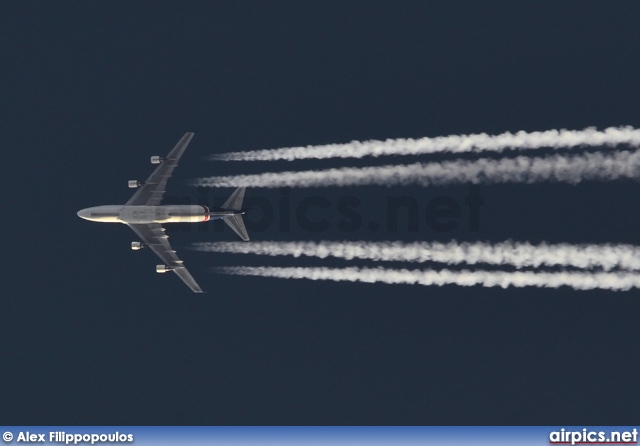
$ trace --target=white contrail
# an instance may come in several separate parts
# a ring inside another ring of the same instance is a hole
[[[632,273],[611,273],[599,272],[595,273],[577,272],[543,272],[521,271],[514,272],[494,271],[483,271],[419,270],[372,268],[358,268],[352,267],[336,269],[329,268],[305,267],[244,267],[225,267],[215,268],[214,271],[227,274],[297,279],[324,280],[375,283],[400,284],[417,284],[429,286],[439,286],[451,284],[462,286],[481,285],[487,287],[524,287],[531,286],[547,288],[558,288],[562,286],[568,286],[578,290],[603,289],[618,291],[640,288],[640,275]]]
[[[640,271],[640,247],[629,245],[603,245],[585,244],[581,245],[561,244],[548,244],[532,245],[527,243],[504,242],[495,244],[485,243],[458,243],[454,241],[448,243],[426,242],[405,243],[397,242],[368,242],[364,241],[344,242],[321,241],[317,242],[256,242],[249,243],[221,242],[206,242],[193,244],[193,249],[202,251],[296,257],[305,256],[321,258],[333,257],[350,260],[355,259],[364,259],[378,261],[425,262],[437,262],[449,265],[468,264],[510,265],[517,268],[532,267],[571,267],[585,269],[601,269],[607,272],[616,269],[632,271]]]
[[[410,139],[388,139],[384,141],[354,141],[344,144],[334,144],[261,150],[244,152],[235,152],[210,156],[211,160],[237,161],[260,161],[339,158],[360,158],[368,156],[399,155],[415,155],[439,153],[458,153],[491,151],[498,152],[508,149],[568,148],[582,146],[592,147],[613,146],[624,144],[635,147],[640,147],[640,130],[628,127],[612,127],[599,131],[593,127],[577,131],[563,130],[552,130],[540,132],[529,132],[506,133],[495,135],[482,134],[454,135],[430,138]]]
[[[599,153],[589,153],[578,155],[552,155],[544,157],[520,157],[504,159],[459,160],[412,164],[357,168],[343,168],[315,171],[283,172],[201,178],[193,180],[191,184],[195,186],[214,187],[308,187],[335,186],[394,185],[418,184],[423,186],[462,183],[484,184],[504,183],[564,182],[574,184],[587,180],[595,180],[606,181],[624,178],[628,179],[640,176],[640,151],[621,151],[607,154]]]

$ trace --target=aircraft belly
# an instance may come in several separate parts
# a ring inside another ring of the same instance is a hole
[[[195,223],[205,221],[204,216],[202,215],[172,215],[161,214],[157,215],[133,215],[121,216],[120,221],[131,224],[144,224],[157,223],[161,224],[166,223]]]
[[[168,217],[161,222],[163,223],[196,223],[204,221],[204,215],[191,215],[189,216],[172,216]]]
[[[190,205],[175,205],[173,206],[165,206],[157,208],[156,215],[158,222],[167,223],[195,223],[208,220],[208,215],[202,206]]]
[[[121,213],[120,218],[123,222],[132,224],[167,223],[194,223],[208,220],[208,216],[203,207],[199,206],[183,205],[178,205],[174,206],[132,206],[124,208]]]
[[[132,224],[147,224],[155,222],[156,215],[153,207],[149,206],[126,206],[122,208],[120,215],[120,220],[125,223]]]

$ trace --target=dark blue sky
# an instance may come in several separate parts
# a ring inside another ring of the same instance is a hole
[[[79,208],[125,202],[131,194],[125,181],[150,175],[149,155],[165,155],[186,131],[198,131],[168,188],[177,200],[197,201],[199,193],[185,181],[200,176],[347,165],[347,161],[283,163],[210,163],[202,158],[212,153],[369,139],[619,125],[640,126],[637,118],[640,101],[640,3],[551,1],[528,2],[499,1],[379,2],[4,2],[0,7],[0,139],[3,150],[3,292],[0,301],[0,418],[6,424],[621,424],[635,423],[639,397],[636,351],[640,292],[630,292],[401,286],[300,281],[220,276],[209,273],[211,266],[320,264],[309,260],[272,259],[198,253],[184,249],[193,241],[236,240],[231,232],[190,228],[171,232],[171,240],[207,294],[194,296],[176,277],[154,273],[157,260],[150,252],[133,253],[128,245],[136,236],[124,226],[91,224],[76,217]],[[293,190],[288,195],[293,207],[307,196],[319,195],[333,204],[317,216],[335,224],[329,230],[312,234],[293,221],[288,231],[275,222],[251,233],[254,240],[462,240],[640,244],[637,182],[616,182],[569,185],[508,185],[480,187],[483,198],[479,231],[469,231],[464,214],[459,227],[447,234],[430,230],[421,216],[419,232],[390,232],[384,226],[386,198],[408,194],[424,207],[431,198],[446,194],[462,203],[468,188],[368,188]],[[378,220],[383,229],[372,233],[366,224],[349,234],[336,230],[338,200],[346,195],[360,199],[363,222]],[[265,198],[277,211],[283,192],[250,190],[248,196]],[[213,191],[201,200],[227,196],[231,190]],[[346,262],[328,261],[322,265],[343,266]]]

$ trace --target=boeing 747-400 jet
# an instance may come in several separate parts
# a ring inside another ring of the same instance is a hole
[[[162,224],[167,223],[193,223],[206,222],[213,219],[222,219],[245,241],[250,240],[242,219],[242,203],[245,191],[244,187],[236,189],[220,210],[211,211],[206,206],[196,205],[161,205],[166,184],[184,151],[195,133],[187,132],[166,157],[152,156],[151,163],[159,165],[144,184],[136,180],[129,181],[129,188],[139,188],[126,204],[100,206],[83,209],[77,213],[79,217],[91,221],[110,223],[122,223],[128,225],[143,241],[131,243],[131,249],[138,250],[148,246],[164,263],[156,266],[156,272],[161,273],[173,271],[195,292],[199,293],[203,291],[188,271],[171,247]]]

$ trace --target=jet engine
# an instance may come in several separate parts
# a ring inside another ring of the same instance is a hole
[[[139,250],[145,247],[146,245],[143,243],[135,241],[134,241],[132,242],[131,243],[131,249],[134,250]]]
[[[157,265],[156,268],[156,272],[159,273],[165,273],[172,270],[172,268],[171,268],[166,265]]]
[[[152,156],[150,159],[151,164],[159,164],[165,160],[165,158],[160,156]]]
[[[138,180],[129,180],[128,183],[128,187],[131,188],[137,188],[141,186],[143,184]]]

